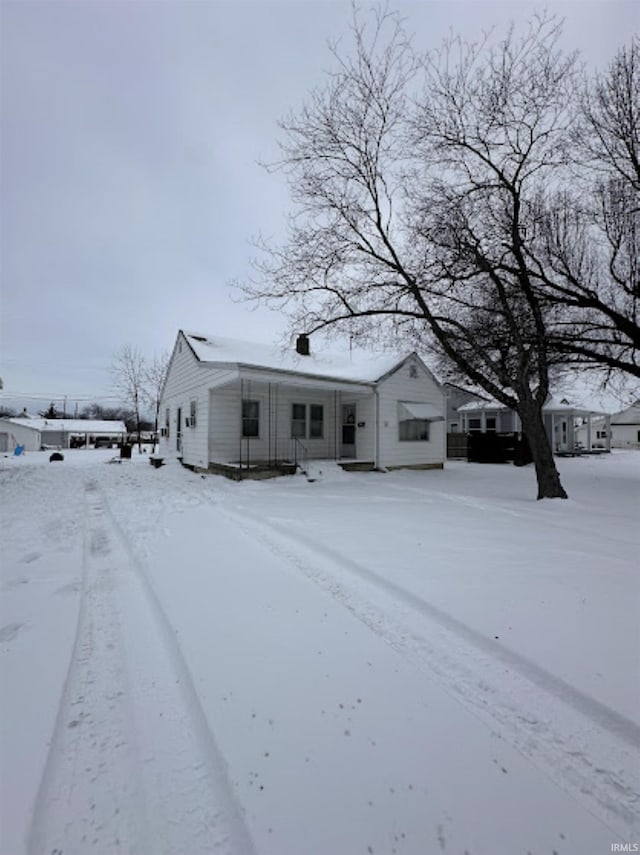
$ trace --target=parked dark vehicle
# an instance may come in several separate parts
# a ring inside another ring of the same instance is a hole
[[[98,437],[95,439],[94,446],[96,448],[112,448],[118,441],[111,437]]]

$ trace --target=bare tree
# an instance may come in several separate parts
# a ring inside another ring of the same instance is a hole
[[[547,329],[554,312],[539,299],[526,254],[537,191],[566,164],[574,60],[558,50],[559,25],[548,17],[537,18],[521,38],[512,29],[504,40],[468,45],[453,39],[424,61],[413,53],[399,18],[379,8],[368,23],[354,13],[355,55],[345,57],[333,48],[339,66],[324,88],[314,92],[301,112],[282,121],[281,168],[287,174],[296,211],[291,219],[289,240],[283,248],[261,244],[267,255],[256,265],[260,276],[244,288],[250,296],[290,309],[293,327],[311,332],[349,323],[368,336],[410,336],[421,346],[431,343],[466,376],[520,415],[534,458],[539,498],[566,497],[544,427],[541,410],[548,394],[553,355],[547,345]],[[424,90],[418,90],[418,72],[424,73]]]
[[[123,346],[115,356],[111,371],[114,385],[122,397],[123,402],[130,407],[134,414],[139,449],[141,446],[141,409],[144,404],[145,396],[146,363],[141,353],[132,345],[128,344]]]
[[[158,355],[155,355],[151,361],[146,365],[145,374],[145,389],[144,393],[145,401],[153,413],[154,419],[154,431],[157,436],[158,426],[159,411],[162,393],[169,363],[170,354],[165,350]]]
[[[634,37],[628,47],[621,47],[605,74],[597,74],[583,89],[574,134],[574,169],[570,188],[547,195],[539,206],[537,258],[532,260],[532,275],[538,278],[543,295],[558,306],[564,307],[563,323],[555,329],[553,345],[573,364],[590,367],[599,366],[608,371],[623,371],[640,378],[640,38]]]

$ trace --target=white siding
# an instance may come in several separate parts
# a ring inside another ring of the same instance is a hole
[[[40,431],[35,429],[4,420],[0,419],[0,433],[6,434],[7,451],[12,453],[16,445],[23,445],[26,451],[34,451],[39,450],[42,443]]]
[[[640,448],[640,424],[611,424],[611,446],[615,448]]]
[[[273,383],[245,382],[242,387],[242,396],[248,400],[257,400],[260,404],[260,434],[258,438],[243,439],[241,444],[241,390],[240,383],[231,388],[210,391],[209,458],[211,462],[224,462],[239,461],[240,455],[245,463],[248,455],[251,462],[267,461],[276,455],[281,459],[292,455],[291,423],[292,403],[323,405],[324,426],[323,437],[314,439],[307,437],[299,439],[310,459],[334,458],[339,452],[339,429],[341,396],[322,390],[313,390]]]
[[[446,400],[441,387],[419,361],[407,360],[394,373],[379,383],[379,454],[378,465],[382,467],[409,466],[418,466],[428,464],[443,464],[446,456],[446,424],[445,420],[430,422],[429,441],[399,441],[398,402],[405,402],[433,404],[444,415],[446,411]],[[412,377],[410,371],[411,361],[415,364],[418,376]]]
[[[182,456],[185,464],[206,468],[209,462],[208,445],[208,435],[209,387],[225,374],[224,370],[214,369],[198,361],[183,336],[179,334],[171,359],[164,390],[159,415],[159,428],[165,427],[165,419],[166,409],[170,411],[169,438],[162,438],[160,442],[160,453],[166,456]],[[186,427],[186,419],[190,417],[191,401],[196,400],[196,428]],[[182,446],[181,451],[177,448],[177,410],[181,409],[181,418]]]

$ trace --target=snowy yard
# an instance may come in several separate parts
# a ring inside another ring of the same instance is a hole
[[[77,450],[53,465],[43,453],[0,458],[2,500],[1,699],[1,855],[71,853],[322,855],[467,853],[471,855],[607,855],[615,844],[640,844],[640,452],[559,461],[570,501],[536,502],[532,469],[451,463],[443,471],[346,474],[329,463],[311,484],[304,476],[238,484],[171,465],[154,470],[144,456],[108,466],[114,452]]]

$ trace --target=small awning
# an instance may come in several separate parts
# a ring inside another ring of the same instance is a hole
[[[435,405],[427,403],[417,403],[399,402],[399,417],[400,421],[417,419],[425,421],[439,421],[444,420],[444,416]]]

